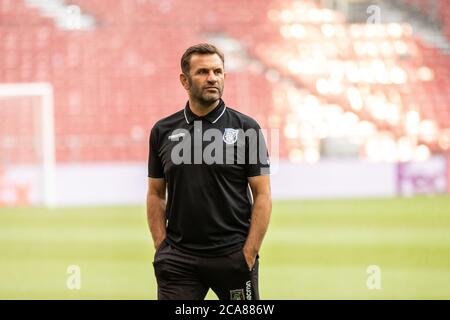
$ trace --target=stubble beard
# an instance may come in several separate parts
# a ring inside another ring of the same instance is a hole
[[[188,78],[188,79],[190,86],[190,97],[196,101],[197,101],[199,105],[205,108],[209,107],[216,102],[222,97],[223,89],[224,88],[219,86],[221,85],[218,85],[217,94],[213,94],[207,93],[206,90],[202,90],[204,89],[198,87],[194,87],[192,82],[190,78]]]

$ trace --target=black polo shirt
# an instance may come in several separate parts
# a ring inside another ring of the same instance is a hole
[[[221,99],[219,105],[204,117],[198,117],[191,111],[188,102],[184,109],[157,122],[151,130],[149,147],[148,176],[154,178],[164,178],[167,186],[167,204],[166,208],[167,228],[166,242],[182,251],[201,256],[217,256],[230,254],[242,248],[249,230],[252,205],[252,197],[247,178],[254,176],[269,174],[269,161],[266,145],[257,122],[251,118],[226,106]],[[253,132],[257,133],[256,138]]]

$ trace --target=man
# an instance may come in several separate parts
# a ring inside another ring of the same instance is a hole
[[[223,53],[211,44],[200,44],[188,48],[182,58],[180,80],[189,97],[185,108],[174,114],[157,122],[151,131],[148,171],[147,217],[156,252],[153,263],[158,286],[158,299],[186,299],[191,300],[204,299],[210,287],[221,300],[238,299],[259,299],[258,284],[258,253],[268,226],[271,210],[271,197],[269,175],[269,162],[264,138],[258,134],[256,143],[251,143],[248,132],[260,132],[260,127],[253,119],[228,107],[221,98],[223,91],[225,78]]]

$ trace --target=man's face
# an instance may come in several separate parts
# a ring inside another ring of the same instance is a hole
[[[222,61],[217,54],[195,54],[191,56],[190,63],[190,70],[189,75],[184,77],[184,81],[182,76],[182,81],[183,85],[188,92],[191,99],[198,101],[202,105],[208,106],[220,99],[223,93],[225,75]]]

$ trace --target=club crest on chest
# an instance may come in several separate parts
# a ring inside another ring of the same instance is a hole
[[[223,136],[223,141],[227,144],[235,144],[238,138],[238,130],[236,129],[229,128],[225,128],[225,130]]]

